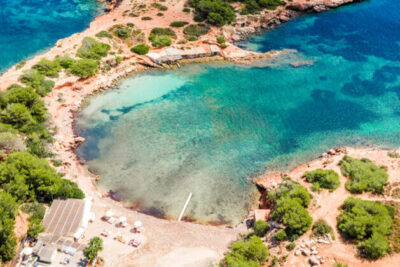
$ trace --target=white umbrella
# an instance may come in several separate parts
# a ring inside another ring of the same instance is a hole
[[[113,214],[112,210],[108,210],[106,213],[106,217],[112,217],[113,215]]]
[[[121,223],[124,222],[126,222],[126,217],[120,217],[119,220]]]
[[[134,227],[137,228],[138,228],[142,226],[142,222],[140,221],[135,221],[134,223]]]

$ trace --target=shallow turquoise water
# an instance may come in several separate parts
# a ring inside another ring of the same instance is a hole
[[[102,13],[103,7],[97,0],[0,0],[1,7],[0,12],[0,73],[6,70],[13,65],[26,58],[40,52],[53,46],[58,39],[64,38],[74,33],[84,30],[95,17]]]
[[[194,193],[188,209],[188,215],[200,221],[240,222],[253,201],[249,190],[255,189],[247,179],[268,170],[285,170],[300,162],[308,160],[333,147],[344,145],[400,146],[400,77],[400,4],[397,0],[371,1],[342,8],[335,11],[296,19],[275,30],[253,38],[241,44],[245,48],[261,51],[283,48],[295,48],[300,52],[289,58],[283,58],[279,64],[261,67],[249,67],[225,64],[192,65],[176,71],[146,73],[123,80],[116,90],[105,92],[91,98],[77,120],[77,129],[87,140],[79,149],[78,153],[87,160],[90,168],[101,176],[100,186],[114,191],[124,200],[133,201],[139,209],[155,215],[177,217],[190,191]],[[293,68],[286,63],[299,59],[315,59],[315,64],[309,67]]]

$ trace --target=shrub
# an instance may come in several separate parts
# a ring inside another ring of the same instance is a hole
[[[286,248],[288,251],[292,251],[294,248],[295,250],[296,244],[292,242],[293,243],[289,243],[286,247]]]
[[[70,67],[75,61],[76,60],[67,55],[62,56],[64,57],[56,57],[56,61],[58,61],[61,67],[65,68],[66,69],[70,68]]]
[[[132,52],[137,54],[140,55],[144,55],[148,53],[149,51],[149,46],[148,46],[145,44],[140,44],[138,45],[137,45],[132,48],[131,49]]]
[[[141,20],[152,20],[152,18],[147,16],[143,17],[142,16]]]
[[[267,197],[267,198],[272,200],[275,201],[288,197],[289,198],[295,199],[304,207],[308,207],[308,206],[310,202],[311,196],[308,192],[307,189],[300,185],[299,183],[290,180],[288,181],[280,184],[278,189],[270,191]]]
[[[58,73],[61,69],[61,66],[57,60],[51,61],[44,58],[42,58],[39,62],[32,67],[32,68],[37,70],[40,74],[50,77],[58,77]]]
[[[221,0],[190,0],[189,2],[193,8],[194,7],[197,19],[205,20],[209,23],[214,25],[221,26],[231,22],[235,19],[236,16],[233,8],[228,2]]]
[[[19,103],[12,103],[8,105],[7,106],[5,110],[4,110],[2,114],[3,118],[2,117],[2,122],[13,125],[14,127],[15,128],[23,132],[26,132],[32,129],[32,128],[36,123],[31,114],[29,109],[24,105]]]
[[[218,44],[222,44],[221,45],[225,43],[226,41],[224,37],[223,36],[219,36],[218,38],[217,36],[217,40]]]
[[[376,232],[372,234],[371,238],[368,239],[361,243],[358,247],[362,256],[371,259],[378,259],[382,257],[387,254],[390,250],[389,242],[388,242],[384,236]]]
[[[388,178],[388,175],[384,168],[376,166],[373,162],[368,159],[363,159],[359,160],[348,156],[345,156],[341,162],[340,160],[341,170],[343,175],[351,179],[346,183],[346,189],[353,193],[361,193],[366,191],[370,191],[381,194],[384,190],[384,186]]]
[[[332,190],[334,190],[338,188],[340,184],[339,175],[335,171],[331,170],[316,169],[316,170],[304,172],[304,176],[307,182],[310,182],[314,184],[319,184],[315,187],[320,187]]]
[[[19,62],[16,66],[17,71],[18,70],[22,68],[26,65],[26,61],[22,60],[24,61]]]
[[[110,46],[107,44],[96,41],[94,38],[89,37],[85,37],[82,41],[82,45],[81,46],[78,50],[77,52],[77,56],[84,59],[100,59],[105,56],[107,56],[109,49],[110,51]]]
[[[0,223],[1,227],[0,228],[0,262],[5,263],[9,261],[14,257],[15,253],[15,248],[17,243],[16,238],[14,232],[14,220],[17,214],[18,209],[18,205],[13,197],[9,194],[3,191],[0,191]]]
[[[265,235],[269,228],[268,229],[268,224],[263,220],[259,220],[255,222],[253,227],[254,231],[254,232],[257,236],[262,237]]]
[[[131,35],[131,33],[129,29],[125,27],[120,27],[122,28],[118,28],[115,32],[115,35],[120,38],[123,39],[129,38]]]
[[[169,36],[173,38],[176,38],[176,34],[173,29],[167,28],[161,28],[155,27],[157,28],[153,28],[150,34],[155,35],[160,35]]]
[[[394,216],[394,208],[381,204],[382,203],[348,197],[341,208],[342,212],[338,218],[338,229],[349,239],[358,241],[362,241],[359,246],[360,254],[364,257],[376,259],[381,257],[389,252],[389,244],[385,236],[389,235],[392,231],[392,219]]]
[[[287,235],[285,231],[285,230],[282,229],[280,230],[274,235],[274,239],[280,242],[281,241],[283,241],[287,239]]]
[[[183,12],[188,13],[190,13],[191,9],[190,11],[190,8],[186,8],[188,7],[184,8],[183,7]]]
[[[151,34],[149,38],[149,39],[151,42],[153,47],[161,47],[170,46],[172,44],[172,40],[168,36],[162,35],[153,35]]]
[[[14,133],[10,132],[0,132],[0,154],[7,153],[13,153],[11,152],[21,151],[25,150],[25,146],[20,136]]]
[[[171,23],[170,26],[173,27],[178,27],[176,28],[182,27],[188,24],[188,22],[184,21],[175,21]]]
[[[42,96],[44,96],[53,89],[54,85],[54,81],[49,80],[45,80],[45,77],[38,72],[38,71],[34,69],[30,69],[23,72],[23,73],[20,77],[21,82],[35,89],[36,89],[37,94],[38,93]]]
[[[29,224],[28,235],[34,238],[37,238],[38,234],[44,230],[44,228],[41,224],[41,222],[45,214],[46,209],[43,205],[37,202],[32,202],[30,203],[25,203],[21,208],[22,211],[30,215],[29,220]]]
[[[112,36],[109,32],[108,32],[104,30],[103,30],[99,32],[95,35],[95,36],[99,38],[110,38],[111,40]]]
[[[333,230],[331,226],[329,226],[326,222],[322,220],[317,220],[319,221],[315,222],[312,228],[312,235],[315,236],[324,236],[327,234],[331,234]]]
[[[245,266],[259,266],[268,260],[269,253],[267,247],[263,243],[261,239],[257,236],[253,235],[249,239],[242,241],[237,241],[231,245],[231,251],[225,255],[225,263],[228,267]]]
[[[198,25],[192,24],[184,28],[183,32],[188,38],[193,37],[194,37],[198,38],[199,36],[207,34],[210,29],[208,26],[204,25]]]
[[[95,60],[89,59],[83,59],[75,61],[72,65],[71,64],[70,70],[73,75],[83,78],[86,78],[94,74],[98,70],[99,66],[99,62]]]

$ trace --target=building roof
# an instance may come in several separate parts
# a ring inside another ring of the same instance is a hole
[[[50,208],[47,212],[41,224],[45,227],[44,233],[51,234],[58,236],[73,236],[79,229],[81,227],[85,211],[85,201],[77,199],[69,199],[65,200],[54,200]]]
[[[48,263],[52,263],[52,262],[55,258],[57,254],[57,249],[53,247],[49,246],[45,246],[41,248],[38,254],[39,260],[42,262]]]

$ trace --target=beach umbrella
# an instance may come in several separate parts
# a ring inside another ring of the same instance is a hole
[[[126,217],[120,217],[119,220],[121,222],[126,222]]]
[[[113,215],[113,214],[112,210],[108,210],[106,213],[107,218],[108,217],[112,217]]]
[[[135,221],[134,223],[134,227],[137,228],[142,227],[142,222],[140,221]]]

